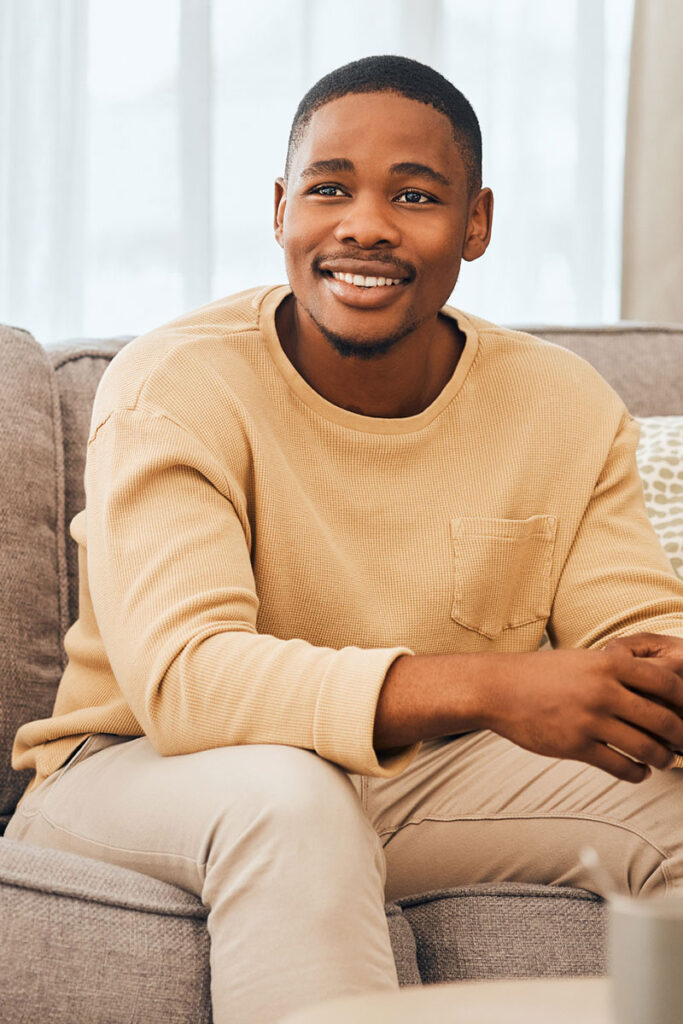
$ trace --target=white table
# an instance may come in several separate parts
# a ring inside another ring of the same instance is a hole
[[[474,981],[422,986],[408,986],[397,991],[347,997],[311,1006],[286,1017],[281,1024],[611,1024],[609,981],[604,978],[545,978],[478,982]]]

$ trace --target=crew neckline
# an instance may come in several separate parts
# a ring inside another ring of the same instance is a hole
[[[477,353],[479,340],[476,328],[467,315],[450,306],[444,306],[439,312],[455,321],[459,329],[465,336],[465,343],[454,372],[443,388],[430,405],[420,412],[411,416],[387,418],[368,416],[341,408],[323,397],[302,377],[286,355],[280,343],[275,322],[276,311],[282,302],[292,291],[290,285],[278,285],[268,290],[263,297],[259,309],[259,328],[266,341],[268,351],[282,377],[297,397],[322,418],[347,428],[367,433],[386,434],[399,434],[416,432],[431,424],[444,410],[458,393],[471,367]]]

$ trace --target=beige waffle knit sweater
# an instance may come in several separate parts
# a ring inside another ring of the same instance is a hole
[[[289,290],[285,286],[246,292],[201,308],[131,342],[107,368],[95,398],[86,468],[86,509],[73,519],[71,531],[80,548],[80,616],[66,636],[68,661],[51,718],[23,725],[16,738],[13,765],[36,770],[33,786],[60,766],[86,735],[96,732],[148,737],[161,754],[178,754],[227,744],[280,743],[311,749],[350,771],[378,776],[396,775],[414,758],[418,745],[379,759],[371,744],[377,698],[389,666],[400,654],[536,650],[546,629],[556,647],[600,647],[613,636],[645,630],[683,636],[683,592],[648,521],[634,456],[639,429],[616,394],[586,362],[553,344],[451,310],[467,340],[454,374],[434,403],[417,415],[392,420],[362,416],[328,403],[300,377],[280,348],[273,314]]]

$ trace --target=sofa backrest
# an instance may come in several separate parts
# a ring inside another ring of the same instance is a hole
[[[10,755],[15,733],[22,722],[51,715],[56,689],[65,664],[63,641],[66,630],[77,615],[77,549],[68,532],[69,522],[84,503],[83,472],[91,408],[97,384],[109,360],[123,344],[125,339],[65,346],[48,352],[28,332],[0,325],[0,564],[3,586],[0,596],[0,835],[31,776],[11,770]]]
[[[64,665],[63,635],[77,616],[77,549],[68,532],[69,522],[84,505],[83,475],[91,409],[98,382],[109,361],[129,339],[79,339],[46,350],[26,331],[0,326],[0,561],[4,583],[0,599],[0,833],[10,816],[29,778],[10,770],[10,753],[15,732],[23,721],[49,716]],[[683,414],[683,326],[624,325],[605,328],[527,328],[532,332],[573,350],[593,364],[618,392],[635,416]]]

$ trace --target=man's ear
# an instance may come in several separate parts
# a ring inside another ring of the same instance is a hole
[[[490,188],[482,188],[471,203],[466,236],[463,251],[463,260],[472,261],[483,255],[487,248],[491,237],[493,206],[493,194]]]
[[[284,178],[279,177],[275,180],[274,209],[274,231],[276,240],[281,247],[283,247],[283,224],[286,205],[286,183]]]

